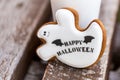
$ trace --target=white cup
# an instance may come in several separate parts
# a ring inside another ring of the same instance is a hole
[[[79,15],[79,25],[83,28],[87,27],[92,20],[97,19],[99,18],[99,14],[100,10],[101,0],[51,0],[52,11],[53,13],[54,21],[55,19],[55,14],[56,10],[60,9],[61,8],[67,7],[75,9],[78,13]]]

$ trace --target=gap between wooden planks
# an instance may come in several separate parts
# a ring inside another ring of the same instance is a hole
[[[83,69],[77,69],[70,67],[67,66],[63,64],[57,60],[49,62],[44,75],[43,80],[105,80],[107,79],[106,75],[107,75],[108,62],[110,49],[112,36],[113,35],[114,27],[116,19],[116,15],[118,10],[119,0],[102,0],[102,4],[100,14],[100,18],[104,24],[106,28],[107,32],[107,46],[104,54],[99,62],[95,65],[89,68]]]
[[[33,34],[37,34],[36,33],[38,22],[40,26],[41,25],[45,22],[44,21],[48,20],[47,17],[48,15],[49,17],[50,9],[49,4],[49,0],[0,0],[0,80],[23,80],[24,75],[27,69],[32,57],[33,53],[32,51],[35,46],[37,43],[35,42],[36,36],[33,36]]]

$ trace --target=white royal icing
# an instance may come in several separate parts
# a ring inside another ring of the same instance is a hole
[[[59,9],[56,13],[56,19],[58,24],[49,24],[42,26],[39,30],[37,34],[38,37],[43,39],[47,42],[44,45],[37,49],[37,53],[42,59],[46,61],[51,59],[51,58],[55,56],[62,62],[70,66],[78,68],[83,68],[91,65],[96,62],[96,61],[99,57],[102,47],[103,37],[103,33],[101,28],[99,24],[95,22],[93,22],[87,30],[83,31],[78,30],[75,26],[75,18],[72,12],[66,9]]]

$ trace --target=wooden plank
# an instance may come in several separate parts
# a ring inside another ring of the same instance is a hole
[[[39,25],[43,24],[44,21],[47,20],[49,15],[50,9],[48,6],[49,4],[49,0],[0,0],[0,40],[1,38],[0,45],[0,80],[23,80],[23,77],[26,71],[31,60],[33,54],[32,50],[35,48],[33,48],[37,43],[33,43],[36,42],[36,36],[33,34],[36,34],[37,26],[39,22]]]
[[[102,5],[100,14],[100,18],[104,24],[107,30],[107,46],[104,54],[98,64],[95,64],[94,66],[84,69],[77,69],[70,67],[67,66],[57,60],[53,61],[51,61],[49,62],[43,78],[43,80],[103,80],[107,79],[106,74],[107,74],[108,60],[109,57],[108,57],[110,50],[111,41],[114,29],[115,22],[116,18],[116,14],[118,10],[119,0],[103,0],[102,3]]]
[[[41,62],[37,61],[32,61],[32,62],[28,71],[26,75],[24,80],[42,80],[42,79],[44,72],[44,71],[46,67],[45,67],[47,63],[42,61]],[[42,64],[42,65],[41,66],[41,64]]]

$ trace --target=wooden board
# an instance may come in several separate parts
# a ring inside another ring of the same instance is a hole
[[[35,44],[39,44],[36,41],[36,36],[33,34],[36,34],[36,30],[39,28],[37,26],[39,22],[39,26],[40,25],[44,23],[44,21],[48,20],[49,13],[50,11],[50,7],[48,7],[49,3],[49,0],[0,0],[0,80],[23,80],[23,77],[27,69],[32,57],[33,50],[35,51],[33,47],[37,45]]]
[[[105,80],[105,79],[107,80],[107,76],[106,78],[108,63],[109,55],[111,43],[112,36],[113,34],[114,28],[116,17],[117,12],[118,10],[119,0],[102,0],[102,4],[100,14],[100,18],[104,24],[106,28],[107,32],[107,46],[104,54],[99,62],[100,63],[98,63],[91,67],[84,69],[77,69],[70,67],[69,67],[62,63],[57,60],[49,62],[44,75],[43,80]]]
[[[38,62],[40,61],[35,61],[33,60],[27,73],[24,80],[42,80],[42,79],[44,72],[44,71],[46,67],[45,67],[47,63],[42,61]],[[41,64],[42,64],[42,65],[41,66]]]

